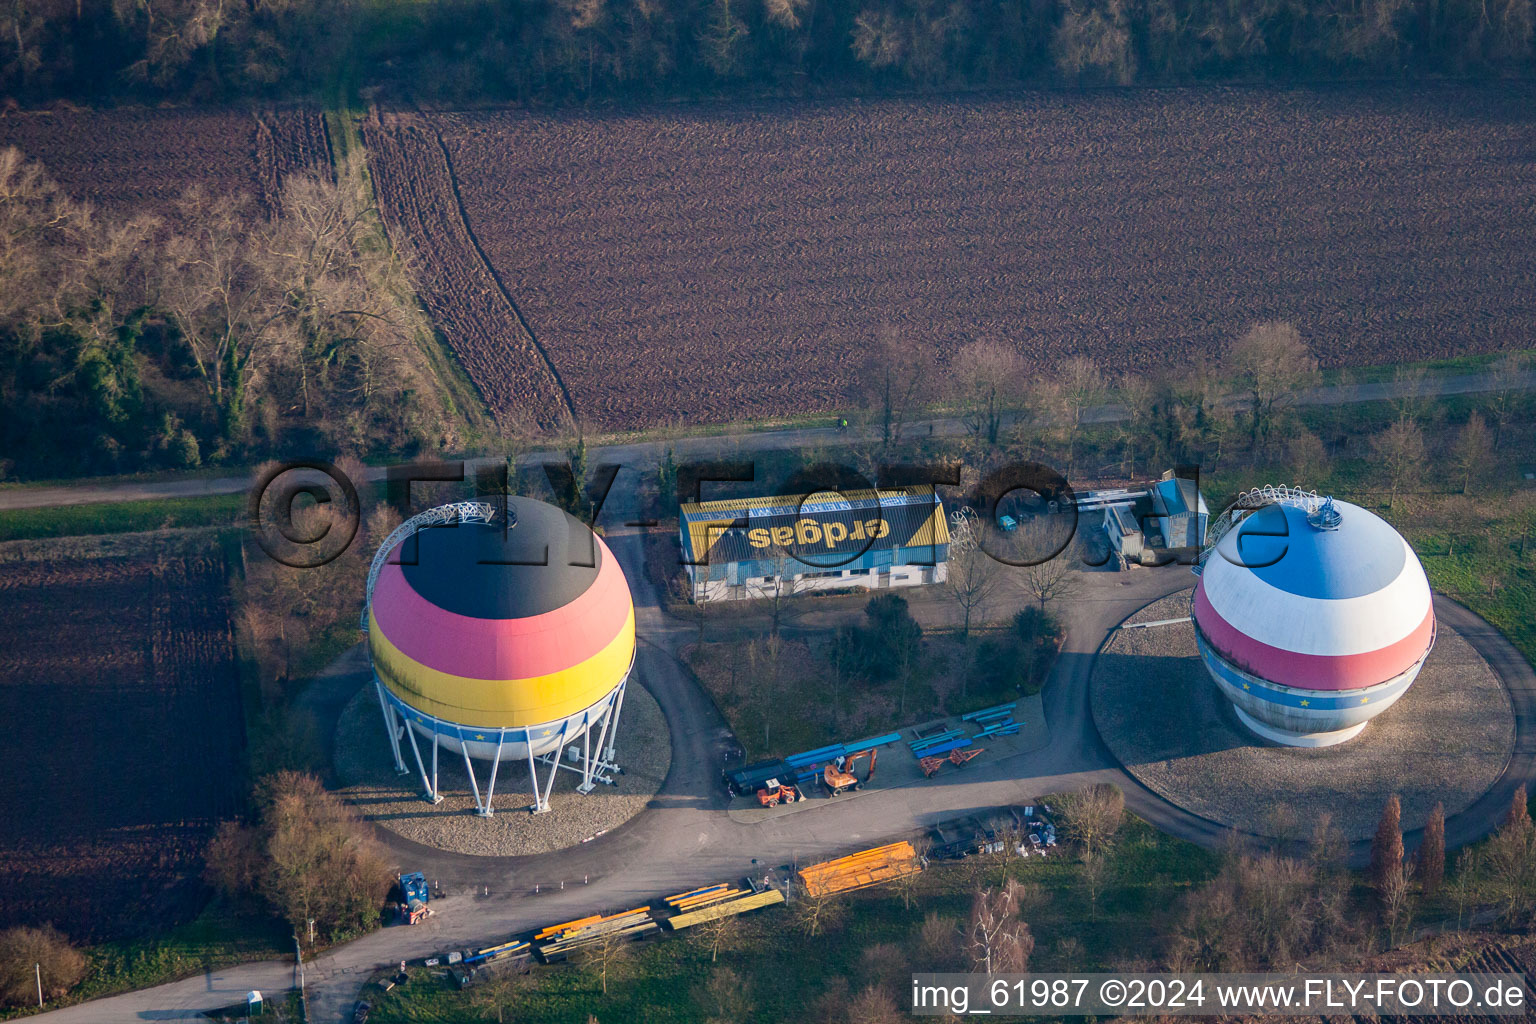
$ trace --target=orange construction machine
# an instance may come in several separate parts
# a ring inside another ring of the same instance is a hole
[[[771,778],[765,781],[763,788],[759,788],[756,793],[759,804],[764,807],[772,807],[784,803],[793,803],[803,798],[794,785],[780,782],[777,778]]]
[[[869,748],[848,755],[841,759],[841,765],[830,763],[826,765],[822,778],[823,784],[830,796],[836,796],[849,789],[861,789],[864,783],[874,776],[877,760],[877,748]],[[864,780],[859,780],[853,772],[856,762],[869,757],[870,764]]]

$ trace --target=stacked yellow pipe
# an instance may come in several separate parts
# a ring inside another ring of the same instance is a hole
[[[803,868],[798,872],[808,894],[816,896],[853,890],[874,885],[919,872],[922,867],[915,850],[909,842],[903,841]]]
[[[674,931],[680,930],[718,918],[736,915],[764,907],[785,902],[783,895],[778,889],[769,888],[761,892],[742,895],[738,898],[706,905],[699,909],[676,915],[666,921],[667,927]],[[739,893],[746,893],[746,890],[734,890]]]

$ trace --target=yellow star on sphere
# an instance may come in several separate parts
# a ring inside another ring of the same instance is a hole
[[[1360,703],[1363,704],[1368,703],[1369,697],[1360,697]]]
[[[1245,682],[1241,685],[1243,685],[1243,689],[1248,690],[1251,688],[1249,683]]]
[[[484,734],[476,734],[475,737],[476,740],[484,740],[485,738]]]
[[[1304,699],[1300,701],[1300,706],[1305,707],[1310,706],[1310,701]]]

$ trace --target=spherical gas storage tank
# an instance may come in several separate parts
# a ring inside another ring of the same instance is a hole
[[[1431,593],[1422,565],[1405,540],[1384,519],[1354,504],[1293,491],[1250,512],[1228,531],[1205,556],[1191,606],[1197,641],[1205,666],[1244,724],[1259,736],[1285,745],[1319,747],[1350,739],[1409,690],[1433,644],[1436,632]]]
[[[507,512],[481,521],[453,521],[400,530],[372,585],[366,619],[369,649],[382,700],[422,737],[453,752],[489,760],[525,759],[553,751],[598,725],[620,697],[635,655],[635,618],[630,589],[623,570],[606,544],[578,519],[551,505],[527,498],[508,497]]]

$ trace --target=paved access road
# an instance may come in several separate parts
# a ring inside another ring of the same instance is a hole
[[[679,461],[737,457],[743,452],[836,446],[879,437],[877,428],[858,426],[845,431],[834,428],[801,428],[736,434],[687,437],[671,441],[655,441],[594,447],[589,450],[589,464],[656,465],[670,446]],[[201,497],[238,493],[251,487],[250,474],[238,474],[145,481],[122,480],[34,486],[26,485],[0,487],[0,510],[159,499]],[[1386,381],[1373,383],[1321,386],[1303,391],[1293,400],[1295,405],[1338,405],[1404,396],[1408,384]],[[1489,392],[1508,386],[1486,372],[1428,376],[1413,392],[1426,397]],[[964,436],[970,429],[958,418],[917,421],[905,426],[903,436]],[[1128,415],[1122,405],[1108,404],[1087,410],[1085,422],[1118,422]],[[1536,389],[1536,371],[1516,377],[1513,387],[1522,390]],[[565,458],[561,452],[538,452],[523,456],[524,463]],[[1247,405],[1242,396],[1229,396],[1219,403],[1236,409]],[[383,480],[385,470],[376,468],[368,474],[371,481]]]

